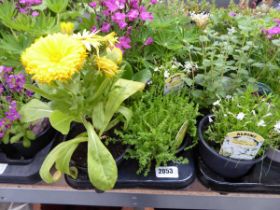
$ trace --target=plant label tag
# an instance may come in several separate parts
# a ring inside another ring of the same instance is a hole
[[[158,178],[179,178],[179,176],[178,167],[174,166],[169,166],[171,167],[157,167],[155,170],[157,179]]]
[[[264,138],[261,136],[255,133],[247,131],[235,131],[237,132],[232,132],[227,134],[222,145],[219,153],[225,157],[229,157],[235,159],[251,160],[255,158],[264,142]]]
[[[0,175],[2,175],[6,169],[8,165],[9,164],[0,164]]]

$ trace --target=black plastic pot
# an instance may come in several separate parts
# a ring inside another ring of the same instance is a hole
[[[198,127],[199,141],[199,153],[204,163],[212,170],[218,174],[226,178],[238,178],[243,176],[248,173],[248,172],[256,163],[261,162],[264,158],[265,156],[252,160],[242,160],[234,159],[222,156],[211,147],[205,140],[203,134],[209,124],[209,118],[213,115],[206,115],[200,122]]]
[[[55,130],[48,123],[48,125],[45,130],[38,134],[36,139],[32,141],[31,146],[29,147],[24,147],[22,143],[23,142],[19,142],[11,144],[1,144],[0,147],[7,157],[7,162],[10,158],[12,163],[14,161],[12,160],[32,159],[36,154],[50,143],[53,139],[55,134]]]
[[[267,95],[271,93],[272,93],[272,89],[266,84],[265,83],[257,82],[256,85],[257,83],[258,90],[258,94],[262,96],[263,95]]]
[[[280,164],[280,150],[271,148],[269,148],[267,152],[267,158],[272,161],[276,163]]]

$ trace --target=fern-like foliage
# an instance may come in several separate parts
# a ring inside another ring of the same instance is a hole
[[[176,142],[176,138],[179,131],[183,124],[187,125],[187,134],[192,137],[196,137],[196,118],[198,114],[198,107],[191,103],[183,94],[177,93],[171,93],[167,95],[158,94],[153,86],[149,91],[145,92],[140,100],[136,102],[132,105],[133,111],[133,116],[126,131],[120,132],[116,132],[127,144],[131,145],[131,149],[128,152],[128,158],[135,159],[138,161],[139,165],[138,173],[143,173],[147,175],[154,160],[155,160],[157,166],[165,165],[170,161],[186,161],[184,158],[175,156],[178,148]]]

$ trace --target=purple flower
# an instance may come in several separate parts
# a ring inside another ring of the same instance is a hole
[[[144,21],[150,20],[151,22],[153,20],[153,16],[152,13],[146,11],[146,8],[143,6],[141,6],[140,9],[140,19]]]
[[[34,11],[30,14],[34,17],[39,16],[39,12],[38,11]]]
[[[134,9],[130,10],[127,14],[127,18],[128,16],[129,21],[133,21],[138,18],[139,12],[138,10]]]
[[[28,90],[26,90],[25,93],[27,97],[32,97],[34,94],[32,91]]]
[[[18,112],[17,111],[17,105],[16,101],[13,100],[10,104],[9,106],[9,110],[5,113],[6,117],[6,119],[10,120],[10,122],[16,121],[16,120],[20,119],[20,116]]]
[[[97,3],[95,2],[91,2],[88,4],[91,8],[95,8],[97,5]]]
[[[119,8],[115,1],[116,0],[106,0],[102,2],[102,6],[103,4],[106,8],[107,6],[108,11],[112,12],[112,13],[117,11]]]
[[[153,44],[154,41],[152,37],[148,37],[144,43],[145,47],[146,46]]]
[[[111,25],[110,24],[105,22],[105,24],[104,22],[101,28],[101,31],[104,33],[108,33],[110,31],[111,27]]]
[[[150,3],[153,4],[157,4],[157,0],[150,0]]]
[[[261,31],[268,37],[266,38],[270,38],[268,39],[272,38],[274,36],[279,35],[280,33],[280,26],[275,26],[269,29],[265,29]]]
[[[4,87],[1,83],[0,85],[0,94],[2,95],[4,91]]]
[[[237,14],[235,12],[231,11],[231,13],[230,11],[228,15],[232,17],[235,17]]]
[[[125,36],[119,38],[119,42],[116,46],[122,50],[123,51],[127,49],[130,49],[131,47],[131,39],[129,37]]]
[[[25,77],[22,73],[18,73],[20,74],[14,75],[12,74],[7,77],[6,79],[6,83],[8,87],[11,91],[18,92],[18,93],[22,91],[24,87],[24,85],[26,81]]]
[[[120,22],[125,22],[126,15],[125,14],[120,12],[116,12],[116,13],[112,15],[112,21],[118,24]]]
[[[280,19],[274,19],[274,21],[279,27],[280,25]]]
[[[130,2],[130,6],[131,8],[139,10],[139,0],[131,0]]]
[[[97,32],[97,27],[95,26],[94,25],[91,29],[92,34],[93,33]]]

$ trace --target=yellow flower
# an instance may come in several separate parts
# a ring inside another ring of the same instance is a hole
[[[118,64],[120,64],[122,61],[123,55],[122,51],[118,48],[114,46],[112,47],[107,47],[106,49],[106,53],[107,53],[106,57],[109,58]]]
[[[73,33],[74,29],[74,24],[71,22],[61,22],[60,25],[60,29],[62,33],[69,34],[69,35]]]
[[[95,59],[98,69],[102,71],[105,75],[107,77],[112,77],[116,75],[119,71],[118,65],[113,61],[112,60],[107,58],[108,57],[96,57],[96,59]]]
[[[44,83],[49,83],[56,80],[63,81],[71,79],[73,74],[79,71],[82,67],[87,56],[86,50],[84,46],[81,42],[77,40],[72,37],[65,34],[58,33],[58,34],[49,35],[45,37],[42,37],[37,40],[22,54],[21,59],[27,73],[33,75],[33,79],[39,82]]]
[[[106,42],[110,43],[109,44],[109,45],[114,46],[115,44],[118,40],[117,36],[116,38],[116,33],[115,32],[111,32],[111,33],[103,37],[103,41]]]
[[[200,14],[191,13],[190,16],[191,14],[191,20],[195,22],[198,27],[203,28],[208,24],[209,20],[209,14],[200,13]]]

